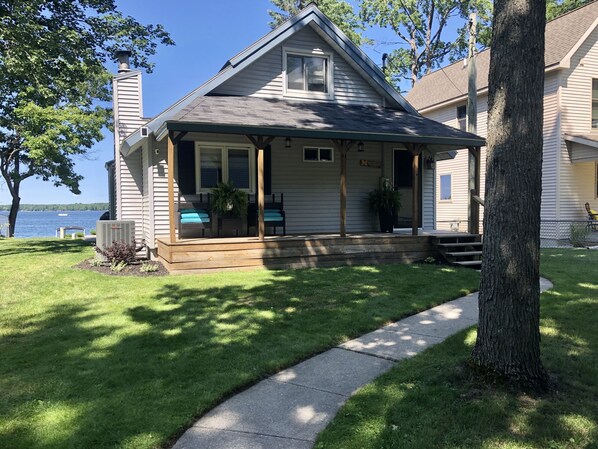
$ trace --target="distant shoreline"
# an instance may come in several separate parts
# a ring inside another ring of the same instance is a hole
[[[70,204],[21,204],[18,212],[38,212],[42,211],[51,212],[80,211],[105,211],[109,209],[109,203],[74,203]],[[8,212],[10,209],[10,205],[0,205],[0,212]]]

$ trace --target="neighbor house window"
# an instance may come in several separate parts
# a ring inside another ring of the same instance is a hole
[[[315,54],[304,54],[289,52],[285,52],[286,94],[293,95],[303,95],[307,94],[315,96],[323,95],[327,96],[331,93],[330,76],[330,56]]]
[[[204,144],[196,143],[196,184],[198,192],[204,192],[216,187],[219,182],[225,182],[232,181],[235,187],[248,192],[253,191],[254,179],[254,174],[252,158],[253,148],[235,145],[224,145]]]
[[[591,125],[592,129],[598,129],[598,79],[593,79],[592,82],[592,118]]]
[[[452,198],[452,174],[444,174],[440,176],[440,201],[450,201]]]
[[[466,106],[460,106],[458,107],[457,108],[457,116],[458,128],[463,131],[466,131],[467,119],[467,110]]]
[[[303,162],[334,162],[334,153],[332,148],[306,147],[304,147],[303,152]]]

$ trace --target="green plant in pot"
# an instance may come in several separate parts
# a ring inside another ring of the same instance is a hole
[[[243,192],[235,187],[232,181],[227,182],[221,182],[212,190],[211,207],[213,211],[222,217],[236,217],[236,218],[245,216],[247,212],[247,195]]]
[[[381,232],[387,232],[392,233],[394,226],[394,217],[401,207],[401,197],[400,192],[394,190],[389,180],[385,180],[381,186],[368,194],[368,202],[371,210],[378,213]]]

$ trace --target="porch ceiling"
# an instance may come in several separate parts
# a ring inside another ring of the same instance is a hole
[[[394,109],[371,106],[347,105],[325,102],[308,102],[250,97],[214,96],[205,96],[197,99],[165,124],[164,130],[177,131],[219,133],[284,137],[295,137],[333,139],[348,139],[358,141],[369,141],[424,144],[432,152],[443,152],[470,147],[486,145],[483,138],[442,124],[421,116]]]

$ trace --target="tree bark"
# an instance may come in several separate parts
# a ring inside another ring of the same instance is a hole
[[[494,18],[489,80],[489,121],[484,230],[484,247],[479,298],[479,322],[477,339],[471,361],[490,376],[503,378],[523,386],[544,389],[548,387],[548,377],[543,367],[540,356],[539,311],[539,261],[543,107],[545,2],[538,0],[496,0],[494,4]]]
[[[14,237],[16,227],[17,215],[19,210],[21,197],[20,199],[18,192],[19,188],[17,185],[14,190],[15,190],[16,194],[13,194],[12,198],[11,207],[9,213],[8,219],[9,227],[8,237]]]

